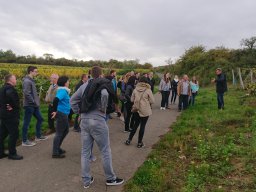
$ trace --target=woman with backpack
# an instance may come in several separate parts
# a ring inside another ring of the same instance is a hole
[[[128,141],[127,139],[125,143],[125,144],[129,146],[132,140],[132,139],[136,132],[140,124],[140,127],[138,141],[137,147],[139,148],[144,147],[144,145],[142,141],[143,139],[145,128],[147,122],[149,117],[152,113],[151,105],[153,104],[155,100],[153,94],[151,90],[151,86],[148,84],[148,80],[146,77],[142,76],[139,81],[139,82],[133,92],[131,98],[131,102],[133,102],[132,111],[135,119],[135,123],[129,135]]]

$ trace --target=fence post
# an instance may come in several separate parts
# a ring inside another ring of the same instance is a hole
[[[240,84],[243,89],[245,89],[244,85],[241,74],[241,70],[242,69],[238,68],[238,73],[240,81]]]
[[[236,83],[234,72],[233,68],[232,71],[232,73],[233,85],[237,84]]]

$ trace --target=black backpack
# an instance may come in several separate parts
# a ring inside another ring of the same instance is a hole
[[[89,90],[92,88],[93,80],[92,78],[91,80],[89,80],[87,87],[86,87],[82,96],[80,108],[80,113],[88,113],[88,112],[93,110],[97,108],[97,103],[101,96],[98,91],[96,91],[100,87],[96,87],[96,89],[94,93],[93,96],[92,95],[89,99],[88,96]],[[107,114],[111,113],[115,111],[115,104],[114,99],[109,93],[108,101],[108,105],[106,111]],[[99,94],[96,94],[97,93]]]

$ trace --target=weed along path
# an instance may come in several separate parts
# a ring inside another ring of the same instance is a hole
[[[81,172],[80,159],[80,152],[81,146],[79,133],[73,132],[70,128],[70,132],[64,141],[63,148],[67,151],[65,159],[51,159],[51,153],[52,149],[53,135],[50,136],[48,140],[42,141],[33,147],[18,147],[18,153],[24,156],[24,160],[20,161],[14,161],[6,159],[0,159],[0,191],[11,192],[51,192],[55,191],[60,192],[73,192],[84,191],[81,181],[80,172]],[[138,133],[137,132],[130,146],[125,146],[124,141],[128,138],[128,133],[123,133],[124,127],[124,123],[115,117],[109,121],[109,125],[111,145],[113,160],[113,167],[117,176],[125,179],[125,181],[129,180],[135,172],[143,163],[152,149],[152,147],[160,138],[160,136],[168,132],[170,126],[176,119],[179,114],[177,111],[177,105],[172,105],[170,110],[160,110],[161,94],[155,94],[156,102],[153,106],[153,115],[150,117],[146,127],[144,138],[143,140],[146,146],[145,148],[139,149],[136,147],[137,143]],[[115,192],[122,191],[123,186],[106,187],[104,174],[102,166],[100,154],[95,143],[94,148],[94,154],[97,158],[97,160],[91,164],[91,172],[95,179],[94,183],[85,191],[104,192],[104,191]]]

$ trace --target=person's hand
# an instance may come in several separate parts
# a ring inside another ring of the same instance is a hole
[[[215,82],[215,78],[214,77],[211,81],[213,84]]]
[[[7,111],[10,111],[14,109],[10,106],[12,105],[6,104],[6,107]]]
[[[52,112],[51,116],[52,114],[51,119],[54,119],[57,113],[58,112]]]

